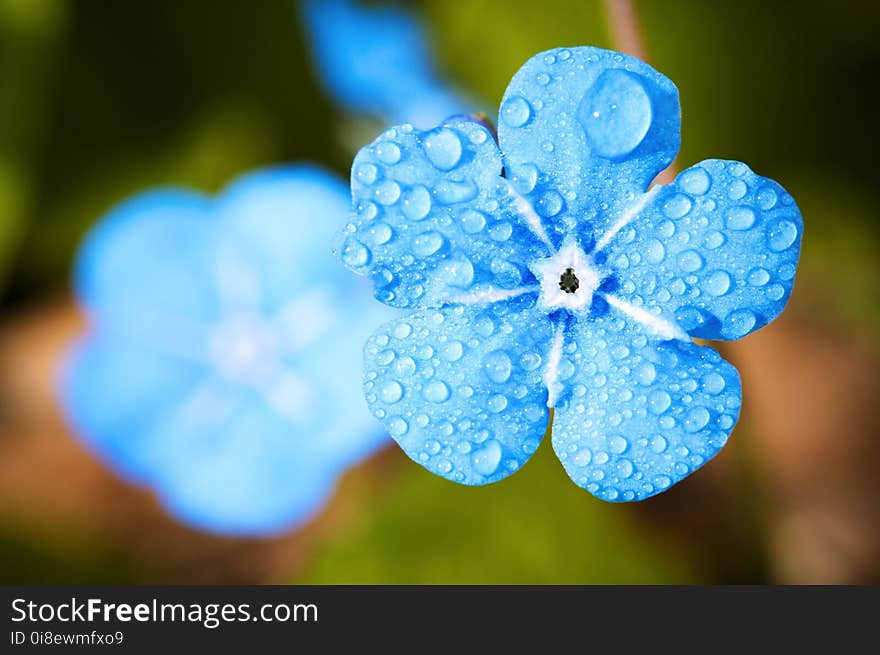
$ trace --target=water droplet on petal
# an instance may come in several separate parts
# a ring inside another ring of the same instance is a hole
[[[391,435],[397,437],[404,435],[408,430],[408,425],[406,421],[400,417],[394,417],[388,420],[387,426]]]
[[[395,204],[399,198],[401,193],[399,185],[394,180],[385,180],[376,186],[374,194],[377,201],[381,204],[387,206]]]
[[[412,249],[414,253],[420,257],[427,257],[436,253],[443,246],[444,240],[443,236],[439,233],[435,231],[429,231],[414,238],[412,242]]]
[[[726,223],[727,227],[734,230],[746,230],[752,227],[756,221],[756,214],[751,208],[743,206],[733,208],[727,213]]]
[[[472,234],[480,232],[486,226],[486,219],[484,215],[474,210],[468,209],[463,212],[460,218],[462,225],[462,227],[466,233]]]
[[[420,220],[426,217],[430,211],[431,207],[431,201],[430,192],[423,186],[417,185],[408,191],[404,197],[402,210],[405,216],[411,220]]]
[[[498,468],[501,461],[502,453],[502,449],[500,443],[493,439],[486,442],[482,448],[474,452],[471,457],[472,463],[475,471],[480,474],[486,476],[492,475]]]
[[[494,413],[501,413],[508,405],[508,400],[506,396],[502,394],[496,394],[491,396],[487,402],[487,408]]]
[[[609,439],[608,444],[609,450],[616,454],[620,454],[626,451],[628,447],[628,443],[626,439],[621,436],[614,436]]]
[[[380,393],[381,400],[388,404],[392,404],[398,402],[401,398],[403,394],[403,388],[397,381],[391,381],[384,387]]]
[[[650,98],[638,76],[620,69],[610,69],[602,73],[590,89],[578,109],[577,118],[583,128],[592,149],[597,155],[610,159],[617,159],[625,157],[634,151],[648,134],[653,120],[653,114]]]
[[[687,273],[692,273],[701,269],[704,263],[700,254],[693,250],[685,250],[678,255],[678,265],[681,270]]]
[[[510,378],[512,367],[512,363],[507,353],[501,350],[497,350],[488,354],[485,358],[483,364],[484,371],[489,379],[500,384],[505,382]]]
[[[678,180],[680,185],[683,190],[692,195],[703,195],[709,190],[711,183],[711,179],[705,169],[701,167],[695,167],[682,173]]]
[[[663,211],[666,216],[671,219],[678,219],[683,217],[691,210],[692,202],[690,198],[686,195],[677,193],[667,200],[663,206]]]
[[[453,130],[446,128],[439,128],[428,133],[423,142],[423,147],[429,161],[439,170],[448,171],[456,167],[461,159],[463,150],[461,140]]]
[[[520,127],[526,124],[530,118],[533,110],[526,99],[520,96],[512,96],[504,101],[501,108],[501,120],[506,124],[512,127]]]
[[[708,423],[710,419],[710,412],[704,407],[693,407],[687,414],[684,421],[684,429],[688,432],[697,432],[703,429]]]
[[[648,396],[648,407],[651,412],[659,415],[666,411],[671,405],[671,398],[669,394],[662,390],[655,390]]]
[[[731,277],[726,271],[720,270],[716,270],[710,274],[705,278],[703,286],[708,293],[714,296],[720,296],[725,294],[730,290],[731,284]]]
[[[443,403],[449,398],[450,392],[449,387],[443,382],[438,380],[434,380],[425,385],[423,392],[425,399],[434,403]]]
[[[772,251],[780,252],[790,247],[796,240],[798,233],[798,229],[795,224],[787,220],[779,220],[770,225],[767,233],[769,246]]]
[[[354,267],[364,266],[369,262],[370,256],[370,252],[368,248],[354,238],[348,238],[345,242],[341,254],[343,261],[347,266]]]

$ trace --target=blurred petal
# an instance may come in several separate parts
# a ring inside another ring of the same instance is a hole
[[[659,190],[640,213],[611,239],[606,250],[608,264],[616,269],[620,280],[615,295],[678,324],[692,336],[707,339],[738,339],[770,322],[783,311],[792,290],[803,230],[802,216],[790,195],[778,183],[753,173],[744,163],[709,159],[680,173],[673,183]]]
[[[450,116],[464,111],[467,107],[453,92],[440,82],[433,69],[432,58],[424,30],[410,13],[391,7],[364,7],[346,0],[309,0],[303,3],[304,15],[320,79],[335,101],[350,111],[377,115],[387,123],[412,123],[422,128],[432,127]]]
[[[366,395],[370,407],[410,458],[436,474],[462,484],[479,485],[501,480],[520,468],[536,450],[548,425],[547,393],[542,380],[542,363],[546,357],[552,330],[549,320],[535,313],[527,301],[513,301],[480,308],[458,306],[421,311],[383,326],[368,341],[365,349]]]
[[[78,343],[69,353],[60,377],[59,392],[67,415],[78,435],[93,449],[124,475],[138,481],[149,481],[158,463],[152,442],[153,432],[201,382],[206,371],[197,365],[125,340],[114,339],[109,335],[97,333]]]
[[[523,65],[510,82],[500,107],[498,136],[508,177],[518,181],[517,188],[544,219],[553,219],[552,226],[560,235],[578,229],[602,232],[619,218],[628,203],[645,191],[654,177],[671,163],[680,146],[680,111],[677,88],[671,81],[646,64],[627,55],[591,47],[555,49],[534,56]]]
[[[567,335],[566,354],[562,362],[566,387],[554,414],[552,445],[572,481],[609,502],[640,500],[662,492],[702,466],[721,449],[738,418],[741,399],[739,373],[713,349],[682,341],[659,341],[647,336],[637,324],[609,316],[593,322],[581,321]]]
[[[88,235],[78,254],[75,273],[76,290],[80,300],[92,314],[103,322],[139,329],[165,316],[175,316],[183,324],[205,325],[216,319],[217,309],[214,281],[207,273],[212,270],[216,244],[216,229],[210,213],[211,205],[208,199],[195,193],[173,190],[145,192],[124,202],[109,212]]]
[[[352,171],[353,221],[341,235],[340,257],[349,268],[372,279],[377,299],[396,307],[431,307],[482,292],[513,289],[536,284],[526,265],[534,253],[547,251],[525,216],[519,215],[507,181],[501,178],[501,155],[488,130],[477,121],[463,120],[426,132],[414,131],[409,125],[392,128],[357,154]]]
[[[175,456],[157,471],[155,485],[161,499],[171,512],[188,523],[213,532],[236,534],[269,534],[298,526],[313,516],[325,503],[334,487],[337,471],[335,466],[309,455],[306,439],[320,436],[293,432],[283,418],[257,403],[250,403],[243,406],[231,416],[215,425],[189,426],[182,424],[169,425],[167,440],[174,448]],[[187,428],[200,428],[191,433]]]

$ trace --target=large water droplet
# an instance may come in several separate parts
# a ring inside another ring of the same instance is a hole
[[[487,408],[494,413],[501,413],[508,405],[508,400],[506,396],[502,394],[496,394],[491,396],[487,402]]]
[[[757,266],[748,273],[747,281],[752,286],[760,287],[766,285],[770,279],[770,273],[765,269]]]
[[[391,435],[397,437],[404,435],[408,430],[408,425],[406,421],[400,417],[393,417],[388,421],[387,426]]]
[[[353,267],[357,267],[365,265],[369,262],[370,256],[370,252],[368,248],[355,239],[350,237],[345,241],[341,255],[344,263],[348,266]]]
[[[705,278],[703,286],[708,293],[714,296],[720,296],[726,294],[729,290],[731,286],[731,277],[726,271],[720,270],[716,270],[710,274]]]
[[[729,209],[726,219],[726,224],[728,228],[735,230],[746,230],[752,227],[756,221],[756,214],[750,207],[740,206]]]
[[[640,384],[647,385],[651,384],[656,378],[657,373],[654,365],[650,362],[645,361],[635,371],[637,380]]]
[[[447,343],[442,347],[441,352],[442,356],[448,361],[453,362],[459,360],[463,354],[463,345],[460,341],[454,340]]]
[[[678,265],[681,270],[687,273],[692,273],[701,269],[704,263],[700,254],[693,250],[685,250],[678,255]]]
[[[463,288],[467,288],[473,283],[474,275],[474,271],[473,264],[465,256],[449,259],[443,263],[442,274],[447,283],[452,286]]]
[[[400,196],[401,191],[399,186],[394,180],[385,180],[376,186],[374,194],[376,199],[380,204],[388,206],[396,203]]]
[[[628,447],[628,443],[626,439],[621,436],[612,436],[608,442],[608,446],[610,451],[616,454],[620,454],[626,451]]]
[[[424,388],[422,393],[426,400],[436,403],[443,403],[449,398],[450,390],[448,386],[443,382],[438,380],[430,381]]]
[[[404,196],[402,211],[407,218],[411,220],[420,220],[426,217],[430,211],[431,207],[431,201],[430,192],[423,186],[418,185],[411,188]]]
[[[520,194],[527,194],[534,190],[537,182],[538,174],[537,168],[531,163],[512,166],[510,172],[510,182]]]
[[[466,233],[472,234],[480,232],[486,226],[486,219],[484,215],[477,211],[469,209],[463,212],[460,217],[462,227]]]
[[[492,475],[498,468],[501,461],[502,453],[502,449],[500,443],[493,439],[486,442],[482,448],[474,452],[471,457],[473,466],[475,471],[480,474],[486,476]]]
[[[663,211],[666,216],[671,219],[678,219],[683,217],[691,210],[692,204],[691,199],[686,195],[676,193],[663,204]]]
[[[774,251],[780,252],[790,247],[796,240],[798,233],[798,229],[795,224],[787,220],[781,220],[773,222],[769,227],[767,233],[769,248]]]
[[[436,253],[443,246],[444,240],[441,234],[435,231],[429,231],[414,238],[412,242],[412,249],[414,253],[420,257],[427,257]]]
[[[476,185],[469,181],[463,181],[459,182],[447,180],[443,180],[435,186],[434,193],[437,200],[442,203],[447,204],[463,203],[473,199],[477,195],[478,191]]]
[[[355,176],[358,181],[366,185],[371,185],[378,179],[378,169],[374,164],[368,163],[362,163],[357,166],[355,170]]]
[[[423,142],[423,147],[429,161],[439,170],[448,171],[456,167],[462,157],[462,143],[458,136],[453,130],[446,128],[439,128],[428,133]]]
[[[507,353],[501,350],[497,350],[488,354],[485,358],[483,364],[484,371],[489,379],[500,384],[505,382],[510,378],[512,366],[512,363]]]
[[[705,169],[701,167],[695,167],[683,172],[679,178],[679,184],[683,190],[692,195],[703,195],[709,190],[711,183],[711,179]]]
[[[506,124],[512,127],[520,127],[526,124],[530,118],[532,113],[531,107],[526,99],[520,96],[512,96],[504,101],[501,108],[501,120]]]
[[[712,372],[704,376],[702,380],[703,389],[708,393],[712,395],[717,395],[725,388],[726,384],[724,378],[717,373]]]
[[[403,394],[403,388],[397,381],[391,381],[381,390],[380,395],[382,401],[388,404],[393,404],[400,400]]]
[[[684,429],[689,432],[697,432],[703,429],[708,423],[710,419],[710,412],[704,407],[693,407],[687,414],[684,421]]]
[[[610,69],[602,73],[588,92],[578,109],[577,118],[584,130],[594,153],[609,160],[622,158],[633,152],[645,138],[651,126],[653,116],[650,98],[638,76],[620,69]]]
[[[651,412],[659,415],[666,411],[671,405],[671,398],[669,394],[662,390],[655,390],[648,396],[648,407]]]
[[[663,261],[666,253],[665,248],[659,240],[655,239],[651,239],[645,246],[644,254],[647,262],[653,264],[657,264]]]

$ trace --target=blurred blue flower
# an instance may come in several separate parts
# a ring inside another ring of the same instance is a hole
[[[410,457],[434,473],[464,484],[490,484],[518,470],[538,448],[553,408],[552,446],[574,483],[609,501],[640,500],[661,492],[705,464],[723,446],[738,417],[742,394],[737,371],[713,349],[697,345],[691,338],[737,340],[773,320],[783,309],[792,290],[802,231],[800,212],[784,188],[735,161],[707,160],[681,173],[669,186],[648,185],[673,160],[680,144],[680,108],[675,84],[639,60],[614,52],[585,47],[547,51],[530,59],[512,79],[500,108],[498,146],[484,125],[456,120],[424,133],[407,125],[392,128],[358,154],[353,165],[352,188],[356,211],[339,242],[343,263],[373,281],[375,296],[388,305],[415,310],[378,330],[367,342],[365,392],[370,407]]]
[[[334,260],[328,246],[350,204],[344,183],[313,167],[295,166],[252,173],[233,182],[217,199],[182,190],[151,191],[132,198],[113,209],[91,232],[80,251],[76,268],[76,291],[91,320],[91,332],[72,350],[61,375],[61,395],[66,412],[82,439],[127,478],[154,487],[164,505],[183,521],[215,532],[258,534],[286,529],[309,518],[327,498],[341,472],[388,440],[364,405],[359,383],[361,346],[371,331],[391,314],[371,298],[367,284],[355,284]]]
[[[468,106],[435,74],[427,38],[422,27],[412,15],[402,10],[386,6],[366,8],[347,0],[304,0],[303,13],[320,79],[336,102],[349,111],[378,116],[387,124],[409,122],[419,126],[432,126],[449,116],[459,113]]]

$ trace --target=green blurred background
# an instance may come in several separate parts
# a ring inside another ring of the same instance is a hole
[[[742,371],[744,414],[724,452],[700,472],[663,495],[636,505],[607,505],[572,485],[546,443],[520,474],[489,488],[465,488],[435,478],[391,447],[346,476],[331,504],[308,527],[271,539],[219,538],[193,531],[165,516],[148,491],[125,485],[80,447],[63,425],[52,395],[53,367],[60,351],[84,326],[69,293],[69,268],[78,240],[98,216],[130,193],[165,182],[215,190],[239,173],[264,164],[310,160],[345,175],[356,147],[374,135],[379,125],[337,111],[316,82],[294,0],[119,3],[112,0],[0,0],[0,582],[617,583],[737,582],[880,583],[880,420],[877,337],[880,332],[880,188],[877,183],[880,5],[871,2],[729,3],[689,0],[636,3],[650,63],[677,82],[683,107],[682,166],[710,157],[738,159],[788,187],[802,209],[806,230],[798,281],[787,313],[773,325],[721,350]],[[408,4],[425,18],[444,75],[487,108],[496,108],[509,78],[532,53],[560,45],[614,46],[603,3],[583,0],[427,0]]]

